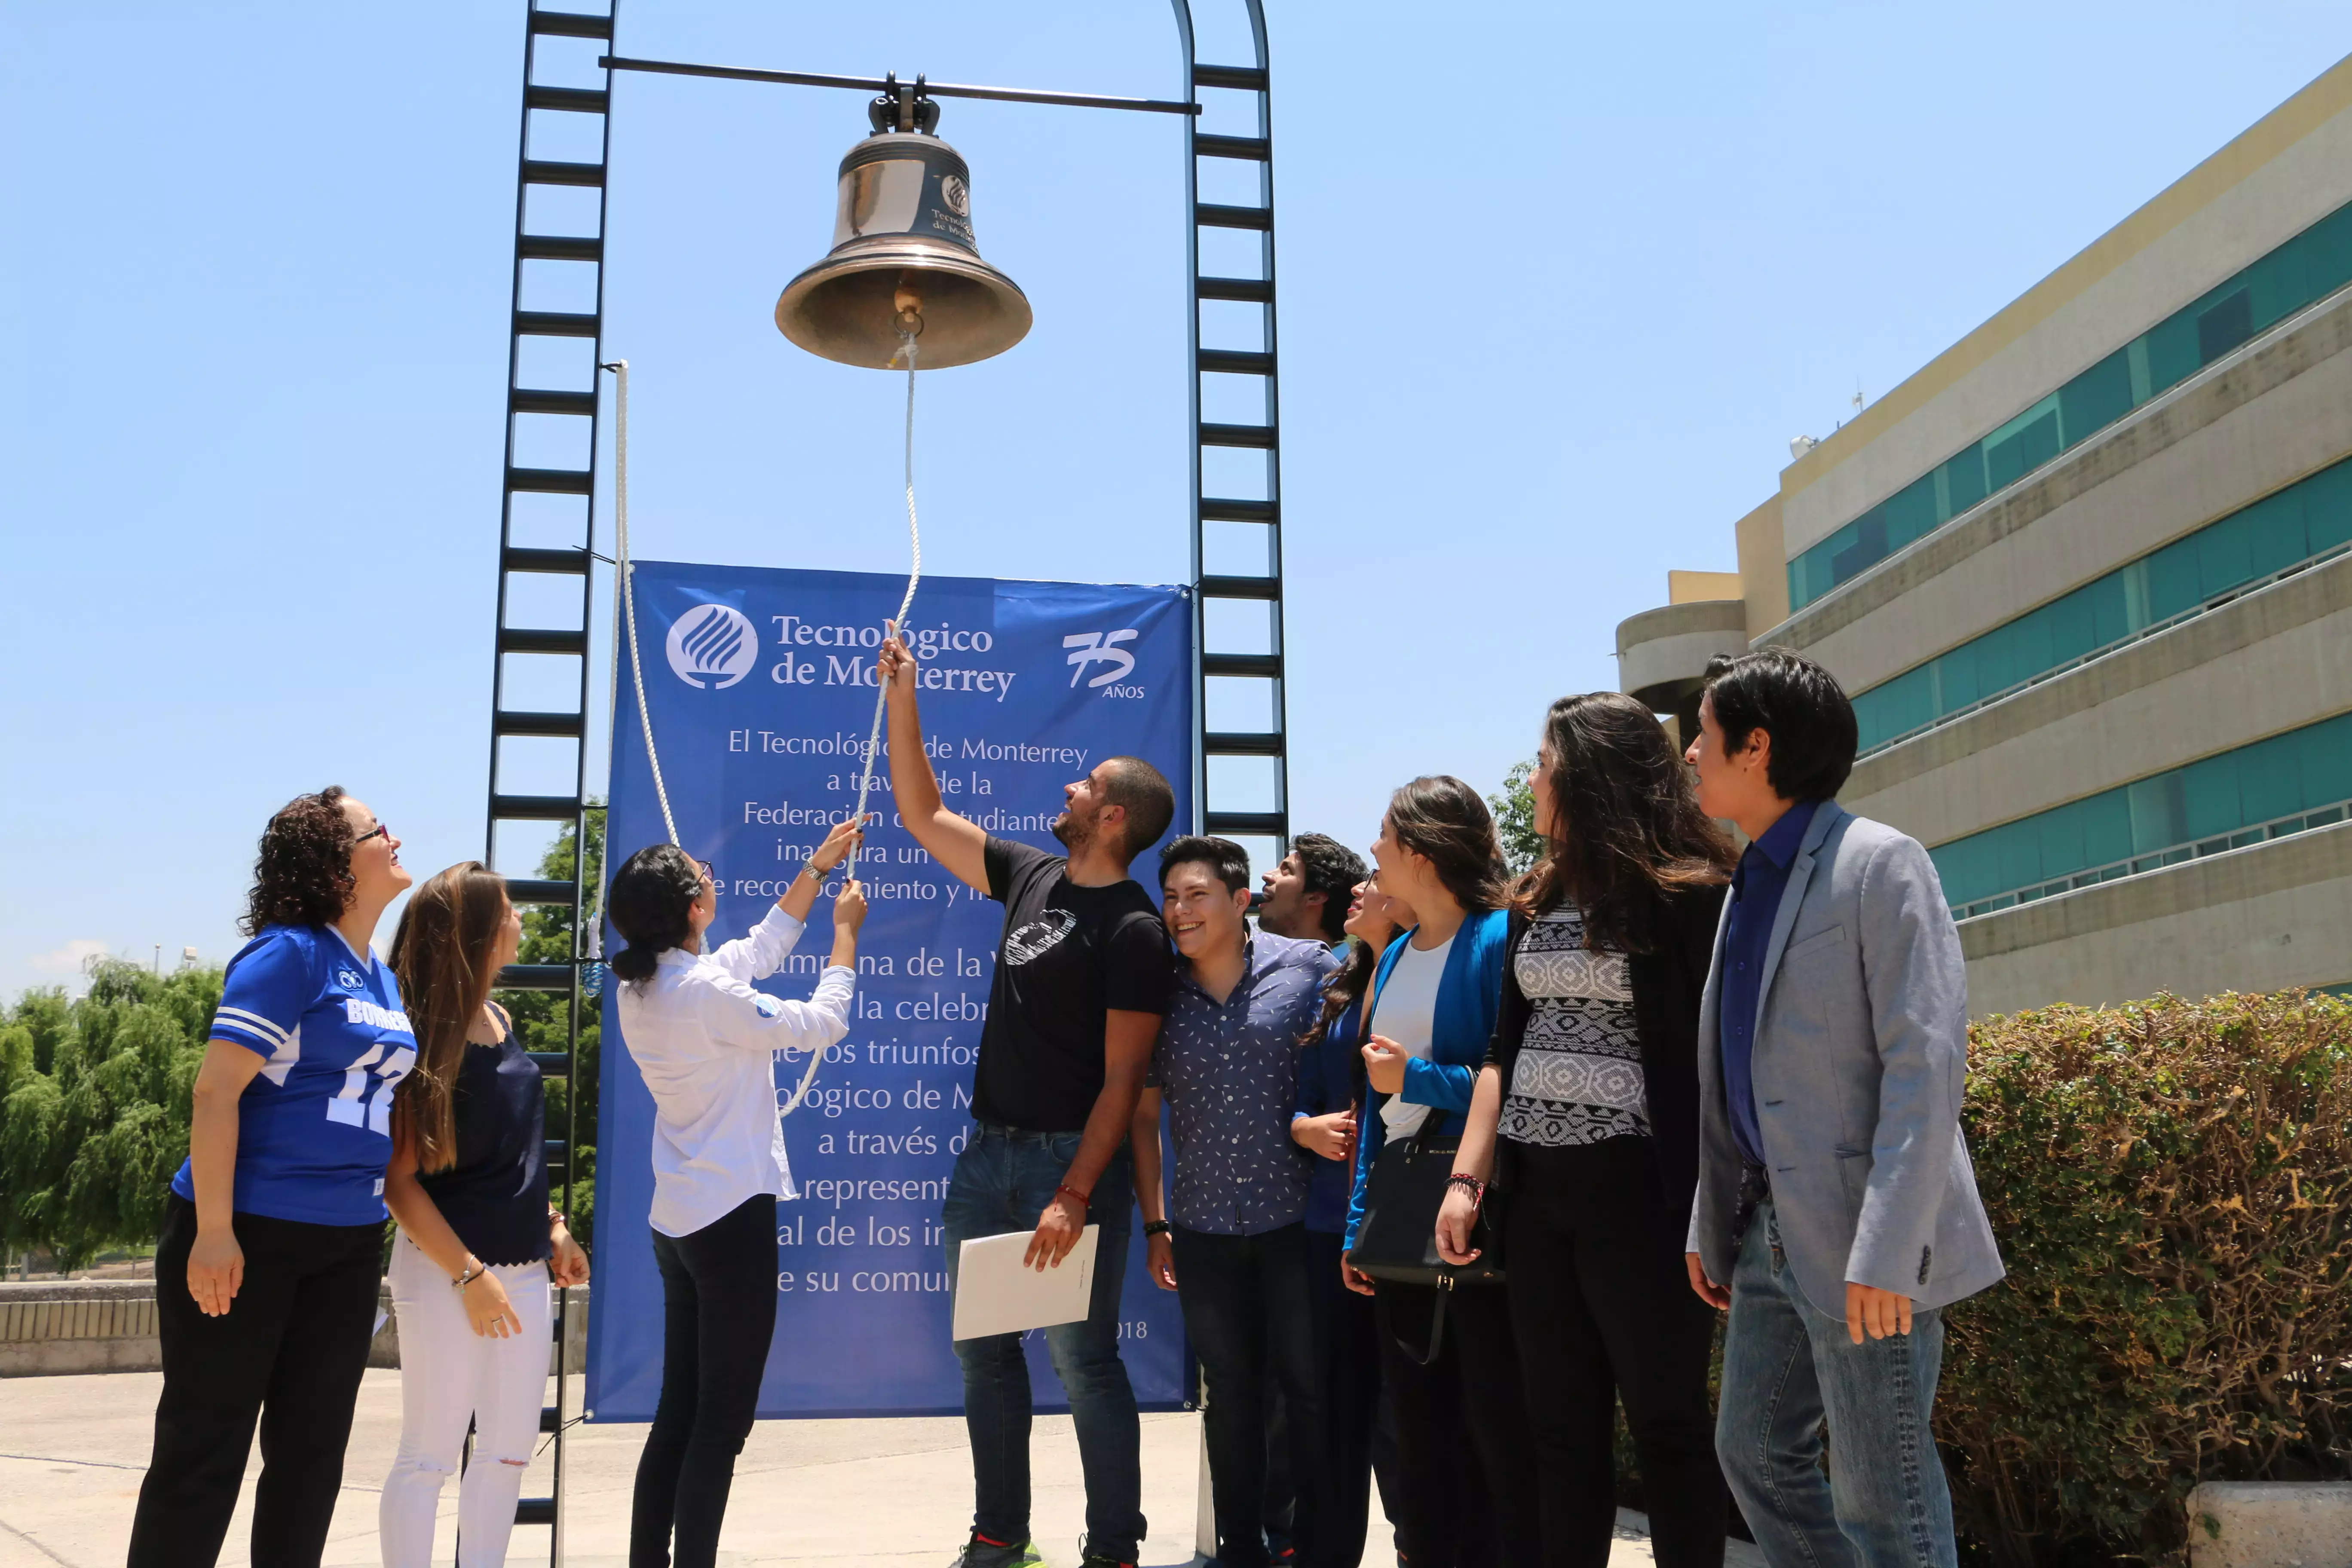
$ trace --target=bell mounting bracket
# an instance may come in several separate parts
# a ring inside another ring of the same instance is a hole
[[[884,90],[867,104],[867,116],[874,133],[908,132],[935,135],[940,116],[940,105],[929,96],[925,78],[919,73],[912,84],[901,83],[894,70],[886,76]]]

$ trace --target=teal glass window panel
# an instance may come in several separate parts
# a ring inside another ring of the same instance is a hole
[[[2110,573],[2080,592],[2093,619],[2092,647],[2104,647],[2125,637],[2137,628],[2131,622],[2123,572]]]
[[[1988,494],[1981,446],[1972,444],[1967,450],[1944,463],[1939,470],[1943,477],[1949,515],[1956,516],[1980,501]]]
[[[2261,823],[2298,814],[2316,800],[2307,800],[2301,777],[2299,736],[2289,733],[2241,750],[2236,753],[2242,826]]]
[[[2200,603],[2203,597],[2197,537],[2192,535],[2155,552],[2147,561],[2147,609],[2151,623],[2164,620]]]
[[[1932,722],[1938,715],[1935,694],[1935,667],[1931,664],[1919,666],[1858,696],[1854,700],[1860,746],[1866,749]]]
[[[2128,801],[2123,790],[2111,790],[2080,803],[2083,809],[2084,868],[2106,866],[2129,858],[2134,852],[2131,816]]]
[[[2309,548],[2315,553],[2352,541],[2352,462],[2340,462],[2301,482],[2297,489],[2303,492],[2305,533]]]
[[[2202,840],[2242,825],[2237,757],[2230,752],[2200,761],[2179,770],[2186,813],[2187,839]]]
[[[2229,517],[2200,531],[2189,538],[2196,547],[2199,586],[2196,603],[2250,581],[2256,574],[2252,562],[2251,530],[2242,525],[2239,516]]]
[[[2133,405],[2127,351],[2118,350],[2063,386],[2058,396],[2066,446],[2076,445],[2128,413]]]
[[[1887,553],[1892,553],[1933,530],[1942,519],[1937,514],[1935,478],[1932,473],[1889,498],[1880,510],[1884,519]]]
[[[2212,363],[2248,340],[2254,332],[2251,286],[2242,283],[2201,309],[2197,315],[2198,343],[2200,364]]]
[[[2213,525],[2215,530],[2235,526],[2245,533],[2251,577],[2268,576],[2311,555],[2305,517],[2307,499],[2302,486],[2291,486]]]
[[[2046,462],[2060,451],[2057,407],[2053,406],[2018,426],[2014,430],[1986,441],[1986,464],[1990,489],[1998,490]]]
[[[2066,595],[2048,605],[2050,668],[2055,668],[2083,657],[2109,639],[2100,637],[2095,612],[2094,591],[2086,588]]]
[[[1981,639],[1976,639],[1948,653],[1937,661],[1940,706],[1948,712],[1979,701],[1989,691],[1980,676]]]
[[[1988,835],[1980,834],[1936,848],[1930,855],[1949,903],[1963,904],[2000,890],[1996,858],[1989,852]]]
[[[2042,814],[2017,826],[2032,834],[2035,841],[2037,869],[2035,875],[2045,879],[2067,875],[2090,864],[2085,858],[2084,801]]]
[[[2146,854],[2186,842],[2189,836],[2187,809],[2180,773],[2173,772],[2137,781],[2126,787],[2134,854]]]
[[[2195,307],[2178,311],[2146,334],[2152,395],[2159,395],[2201,368]]]
[[[2352,715],[2345,715],[2303,730],[2297,735],[2298,770],[2303,782],[2306,808],[2352,798]]]
[[[2031,818],[1993,830],[1991,835],[1998,869],[1998,886],[2004,890],[2025,887],[2043,879],[2038,830]]]
[[[1888,554],[1884,505],[1863,515],[1840,533],[1848,535],[1849,542],[1830,556],[1830,574],[1833,584],[1846,582]]]

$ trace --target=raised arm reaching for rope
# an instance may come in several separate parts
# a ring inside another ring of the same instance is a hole
[[[893,796],[902,822],[935,861],[978,893],[990,892],[985,854],[987,833],[971,821],[945,807],[932,765],[922,743],[916,692],[917,661],[900,639],[895,636],[885,642],[878,660],[878,676],[887,691],[888,752]]]

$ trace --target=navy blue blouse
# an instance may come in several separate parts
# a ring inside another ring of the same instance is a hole
[[[496,1045],[467,1044],[455,1087],[456,1161],[448,1169],[419,1175],[419,1184],[467,1248],[487,1266],[518,1265],[548,1259],[551,1253],[548,1206],[549,1181],[544,1161],[544,1096],[541,1074],[517,1041],[509,1025]]]

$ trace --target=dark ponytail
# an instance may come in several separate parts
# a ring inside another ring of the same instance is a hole
[[[661,954],[684,945],[693,934],[688,913],[702,887],[699,865],[675,845],[662,844],[641,849],[629,858],[612,879],[607,903],[609,919],[630,944],[609,961],[613,972],[625,982],[643,982],[653,975]]]

